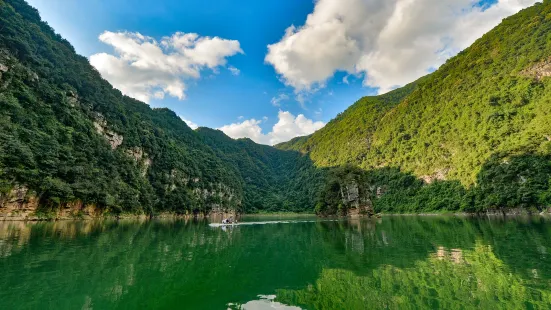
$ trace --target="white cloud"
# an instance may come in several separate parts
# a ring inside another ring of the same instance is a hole
[[[180,117],[190,128],[194,130],[198,128],[199,126],[199,125],[189,120],[184,118],[185,117],[180,116]]]
[[[504,18],[534,4],[537,0],[502,0],[485,10],[476,5],[477,0],[317,0],[313,13],[309,14],[305,24],[300,27],[290,26],[281,40],[269,46],[265,60],[272,65],[287,85],[294,87],[296,92],[309,92],[324,86],[327,79],[333,76],[336,71],[344,71],[350,74],[364,74],[364,86],[380,87],[380,92],[387,92],[397,85],[404,85],[426,74],[430,68],[437,68],[448,58],[469,46],[478,38],[495,26]],[[345,77],[342,82],[347,83],[349,79]]]
[[[229,136],[235,139],[242,138],[249,138],[256,142],[261,143],[266,143],[265,135],[262,134],[262,130],[259,125],[263,122],[261,120],[251,119],[238,123],[233,123],[229,125],[226,125],[218,129],[222,131]]]
[[[202,37],[194,33],[186,33],[178,32],[169,37],[163,37],[160,42],[150,37],[145,36],[139,33],[121,32],[112,32],[106,31],[99,36],[100,41],[113,47],[116,55],[101,53],[90,56],[90,62],[102,75],[106,79],[125,94],[148,103],[151,98],[162,99],[166,95],[172,96],[181,100],[185,99],[186,80],[199,78],[202,71],[209,69],[216,73],[219,66],[225,66],[229,57],[243,52],[238,41],[222,39],[217,37]]]
[[[342,82],[345,84],[349,84],[348,76],[349,77],[348,75],[347,75],[343,77]]]
[[[326,124],[320,121],[315,122],[307,118],[302,114],[295,116],[289,112],[280,110],[278,114],[278,121],[273,127],[271,132],[264,134],[260,126],[262,120],[251,119],[243,121],[243,122],[226,125],[218,129],[222,131],[229,136],[235,139],[240,138],[249,138],[258,143],[272,145],[289,140],[295,137],[300,136],[308,135],[322,128]]]
[[[286,94],[282,93],[275,97],[272,97],[271,102],[272,105],[276,107],[280,107],[281,106],[281,102],[284,101],[289,100],[289,96]]]
[[[232,75],[236,76],[240,75],[240,70],[238,68],[231,66],[229,66],[228,69],[231,73]]]

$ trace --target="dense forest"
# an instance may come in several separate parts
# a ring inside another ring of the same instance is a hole
[[[293,151],[282,151],[269,146],[256,144],[248,138],[234,140],[218,130],[201,127],[197,131],[205,143],[213,149],[219,157],[229,166],[233,168],[236,174],[240,175],[244,183],[244,192],[243,211],[247,213],[284,211],[299,212],[307,211],[312,212],[319,190],[325,179],[326,173],[325,169],[316,169],[309,157]]]
[[[314,203],[307,200],[314,195],[307,195],[297,176],[303,168],[308,170],[308,160],[294,152],[286,152],[244,141],[234,141],[223,135],[216,137],[205,130],[193,131],[173,112],[167,109],[152,109],[146,104],[125,96],[102,78],[85,57],[77,55],[71,45],[40,19],[38,12],[22,0],[0,0],[0,183],[0,201],[9,199],[11,194],[23,191],[25,201],[38,200],[40,211],[46,214],[68,204],[92,205],[103,211],[116,214],[120,212],[154,214],[160,212],[188,213],[193,212],[207,212],[213,209],[261,211],[288,210],[303,211]],[[241,162],[237,163],[226,153],[225,146],[232,149]],[[252,155],[247,159],[237,156],[240,151]],[[282,189],[288,186],[293,188],[292,192]],[[223,141],[228,145],[212,143]]]
[[[521,207],[535,212],[551,205],[551,94],[547,90],[551,85],[551,1],[537,4],[510,17],[434,72],[410,84],[383,95],[362,98],[316,133],[272,147],[256,144],[248,139],[233,140],[220,131],[204,128],[193,131],[173,112],[167,109],[152,109],[146,104],[126,96],[106,82],[84,57],[77,55],[73,47],[42,20],[37,11],[22,0],[0,0],[0,205],[34,203],[44,215],[71,205],[92,206],[104,213],[207,213],[213,210],[233,210],[250,213],[271,211],[317,212],[321,214],[346,214],[352,209],[399,213],[454,211],[477,212]]]

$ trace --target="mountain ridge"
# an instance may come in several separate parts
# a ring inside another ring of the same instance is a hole
[[[544,78],[534,79],[534,76],[527,76],[526,70],[543,62],[551,55],[551,51],[544,40],[533,40],[546,34],[550,26],[547,20],[549,13],[549,1],[544,4],[539,3],[505,19],[502,23],[479,39],[471,46],[450,59],[436,71],[407,86],[414,87],[394,106],[387,110],[364,113],[355,111],[385,97],[393,92],[379,96],[363,98],[307,139],[297,138],[300,143],[285,143],[275,146],[281,149],[294,149],[309,154],[318,166],[327,167],[350,163],[358,165],[365,169],[394,165],[413,172],[420,177],[448,169],[451,177],[459,180],[466,185],[472,184],[478,171],[472,162],[467,168],[456,169],[461,163],[440,160],[448,156],[458,156],[467,147],[482,162],[492,156],[491,146],[484,145],[484,155],[480,149],[483,143],[475,147],[467,145],[440,146],[435,144],[451,141],[433,141],[429,139],[445,140],[426,127],[443,125],[445,130],[469,130],[473,136],[478,129],[493,134],[491,128],[462,128],[470,125],[471,115],[465,115],[466,112],[483,113],[486,119],[476,120],[477,123],[503,117],[515,117],[522,112],[527,117],[526,106],[539,108],[547,106],[543,90],[548,83]],[[497,137],[487,137],[483,139],[494,139],[491,144],[502,146],[504,154],[513,150],[507,129],[518,132],[534,130],[537,125],[528,125],[520,129],[515,121],[498,121],[499,128],[509,140],[503,142]],[[541,139],[541,145],[523,145],[515,148],[529,147],[531,151],[546,147],[548,141]],[[354,144],[359,150],[351,150],[346,146],[351,141],[358,140],[361,135],[364,140]],[[473,138],[457,131],[458,141]],[[368,122],[373,115],[380,117],[374,125]],[[542,117],[536,115],[531,121],[542,124]],[[356,130],[347,130],[347,122],[353,122]],[[369,124],[375,127],[372,133],[365,129]],[[346,151],[344,155],[336,149],[337,145]],[[430,159],[415,163],[428,154]],[[469,118],[462,123],[457,117]],[[458,170],[472,170],[469,174]],[[540,126],[541,129],[549,130],[548,126]],[[433,109],[428,113],[422,113],[426,109]],[[342,137],[335,137],[340,133],[344,133]],[[424,147],[423,142],[432,144]],[[402,156],[399,160],[391,157]],[[439,163],[426,163],[431,160]],[[545,116],[550,111],[544,110]],[[323,138],[331,135],[330,139]]]

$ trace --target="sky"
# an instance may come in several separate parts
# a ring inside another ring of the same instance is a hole
[[[220,129],[233,138],[247,137],[259,143],[272,145],[298,136],[311,134],[363,96],[381,94],[411,82],[437,68],[495,26],[504,18],[534,4],[536,0],[220,0],[199,1],[188,0],[28,0],[31,5],[38,9],[43,19],[74,46],[77,52],[86,57],[108,81],[127,95],[143,101],[153,107],[169,107],[193,128],[203,126]]]

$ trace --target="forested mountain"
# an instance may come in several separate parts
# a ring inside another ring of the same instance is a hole
[[[413,172],[419,176],[431,176],[442,175],[450,179],[456,179],[467,185],[473,183],[484,162],[496,154],[510,155],[531,152],[548,152],[551,138],[550,105],[551,94],[547,89],[551,83],[547,77],[551,72],[551,24],[550,20],[551,4],[537,4],[507,19],[457,56],[450,59],[437,71],[405,87],[380,96],[363,98],[306,140],[302,139],[278,145],[279,149],[292,149],[307,152],[318,166],[334,166],[351,162],[365,169],[392,166]]]
[[[149,214],[165,211],[182,213],[189,212],[207,212],[213,208],[241,210],[244,205],[257,211],[265,208],[303,210],[309,205],[282,197],[283,187],[293,182],[301,164],[298,154],[256,145],[249,141],[233,141],[222,134],[218,137],[200,129],[201,135],[193,131],[173,112],[167,109],[151,109],[148,105],[123,95],[100,76],[85,57],[77,55],[71,45],[40,19],[37,11],[22,0],[0,0],[0,188],[2,205],[36,205],[45,213],[62,207],[90,205],[99,210],[113,213],[128,212]],[[229,156],[220,151],[223,145],[211,150],[213,139],[225,142],[236,154],[241,151],[250,153],[252,164],[247,166],[245,161],[237,167]],[[308,195],[296,195],[308,201]],[[244,185],[252,187],[244,192]],[[280,168],[286,173],[277,173]]]
[[[173,112],[167,109],[152,109],[147,105],[124,95],[102,78],[85,57],[77,55],[71,45],[40,19],[37,11],[22,0],[0,0],[0,208],[18,211],[21,206],[38,207],[37,211],[46,213],[61,209],[83,210],[90,206],[99,213],[112,213],[207,212],[216,209],[250,212],[269,211],[313,211],[325,214],[345,213],[352,208],[374,207],[375,211],[408,212],[449,210],[482,211],[493,208],[521,207],[539,209],[551,203],[551,79],[551,1],[535,5],[509,18],[433,73],[406,86],[383,95],[363,98],[313,135],[294,139],[275,148],[256,144],[248,139],[232,140],[220,131],[204,128],[193,131]]]
[[[304,156],[297,152],[289,151],[282,151],[269,146],[256,144],[248,138],[234,140],[217,130],[201,127],[197,131],[205,143],[210,146],[223,161],[234,169],[235,173],[241,176],[244,182],[244,195],[243,210],[247,212],[270,211],[293,211],[298,212],[307,210],[311,212],[315,204],[320,187],[324,181],[325,173],[324,169],[316,169],[308,156]]]
[[[503,20],[501,24],[478,40],[473,45],[449,60],[435,72],[405,87],[380,96],[363,98],[320,130],[309,137],[298,138],[276,147],[286,150],[297,150],[308,154],[318,167],[333,167],[345,164],[352,164],[371,175],[402,171],[409,186],[400,185],[400,196],[415,187],[423,188],[421,179],[428,183],[447,180],[446,186],[453,188],[451,197],[464,197],[454,189],[465,187],[464,191],[477,187],[485,193],[479,202],[457,200],[451,206],[448,202],[435,209],[444,207],[455,209],[460,206],[478,208],[524,205],[545,205],[549,203],[549,156],[551,149],[551,78],[551,1],[544,1]],[[442,191],[438,196],[447,196]],[[399,199],[403,207],[404,201]]]

